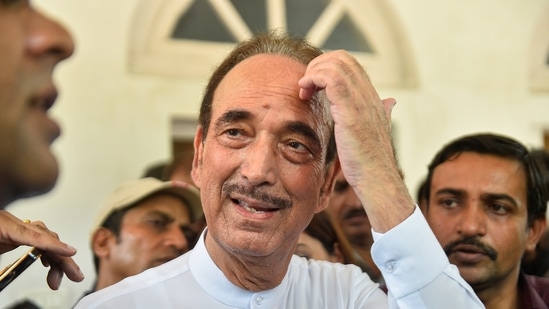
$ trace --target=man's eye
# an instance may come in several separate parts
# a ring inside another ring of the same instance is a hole
[[[299,142],[294,141],[287,144],[292,148],[293,148],[297,150],[305,150],[306,148],[303,144]]]
[[[228,129],[230,130],[226,130],[225,133],[226,135],[233,136],[233,137],[236,136],[240,135],[240,131],[236,129]]]
[[[168,224],[165,220],[157,219],[152,219],[148,221],[149,224],[154,227],[159,229],[163,228]]]
[[[509,209],[505,206],[501,204],[493,203],[495,204],[490,205],[490,207],[494,213],[501,215],[504,215],[508,213],[509,211]]]
[[[454,199],[442,199],[440,203],[441,205],[447,208],[452,208],[458,205],[457,201]]]
[[[291,162],[298,164],[303,164],[311,161],[314,157],[314,156],[310,149],[307,145],[296,140],[292,139],[284,142],[281,145],[284,156]]]
[[[305,152],[309,153],[311,152],[310,149],[307,144],[297,141],[293,140],[295,141],[291,141],[287,143],[288,147],[298,152]]]

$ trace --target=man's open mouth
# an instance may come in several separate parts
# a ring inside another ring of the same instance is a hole
[[[275,208],[261,207],[257,205],[250,205],[246,202],[241,200],[233,199],[232,198],[232,202],[239,205],[249,212],[252,213],[260,213],[273,212],[277,210],[279,208]]]

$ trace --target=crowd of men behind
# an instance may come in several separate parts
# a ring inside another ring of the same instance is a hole
[[[254,304],[272,307],[298,307],[306,304],[315,305],[383,308],[405,306],[435,307],[445,304],[454,308],[549,308],[549,252],[546,213],[549,196],[549,155],[544,150],[529,150],[515,139],[489,132],[461,136],[442,147],[428,166],[426,180],[418,191],[416,208],[406,187],[391,143],[390,113],[396,102],[392,99],[380,99],[363,69],[349,53],[338,51],[325,53],[302,39],[270,31],[238,44],[211,76],[202,104],[193,153],[189,160],[175,159],[159,179],[146,177],[122,183],[107,197],[98,211],[90,241],[96,273],[94,284],[75,308],[146,307],[152,304],[193,307],[199,304],[229,307],[247,307]],[[5,145],[0,151],[0,205],[3,209],[19,198],[42,194],[54,187],[59,169],[49,147],[61,131],[48,114],[57,93],[50,76],[56,64],[73,54],[73,40],[64,29],[26,3],[20,6],[0,5],[0,27],[14,29],[14,37],[1,37],[3,65],[6,69],[0,82],[0,136]],[[50,267],[46,283],[56,290],[64,275],[76,282],[85,278],[72,258],[76,250],[63,242],[40,221],[28,222],[0,210],[0,253],[25,245],[39,248],[44,266]],[[315,260],[312,253],[294,255],[305,241],[302,232],[314,238],[306,250],[324,250],[325,263]],[[309,221],[332,230],[329,241],[320,232],[307,229]],[[443,298],[435,292],[438,288],[449,293]],[[176,293],[181,287],[191,295]],[[363,132],[368,132],[372,138],[362,139]],[[319,296],[308,300],[304,295]]]

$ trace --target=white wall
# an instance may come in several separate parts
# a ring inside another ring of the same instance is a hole
[[[548,15],[549,1],[480,1],[468,0],[460,2],[428,0],[415,1],[395,0],[392,4],[400,17],[414,50],[420,77],[420,86],[416,89],[403,90],[383,89],[382,94],[397,97],[399,103],[393,112],[396,124],[400,159],[406,173],[408,186],[414,190],[426,171],[426,166],[434,154],[445,143],[461,135],[481,131],[491,131],[515,137],[530,147],[539,147],[543,145],[542,130],[549,127],[549,93],[531,93],[528,88],[528,72],[531,41],[534,30],[541,20],[543,11]]]
[[[170,157],[170,115],[196,116],[204,81],[176,79],[128,73],[126,50],[132,15],[138,0],[108,1],[35,0],[34,4],[62,20],[73,32],[78,48],[74,56],[59,67],[55,74],[62,94],[53,111],[64,128],[63,136],[54,144],[63,170],[56,189],[45,196],[15,203],[8,209],[19,217],[43,221],[65,241],[78,248],[77,260],[87,277],[83,283],[75,284],[65,279],[59,292],[50,292],[45,282],[46,270],[37,263],[0,294],[0,308],[26,294],[38,299],[45,308],[68,308],[92,284],[94,277],[91,254],[88,245],[89,231],[95,211],[107,194],[121,181],[140,176],[145,166],[152,162]],[[380,89],[381,96],[396,96],[398,103],[394,115],[400,160],[407,177],[407,183],[414,195],[418,183],[425,173],[427,164],[433,155],[444,143],[462,134],[481,131],[491,131],[510,135],[533,147],[542,147],[542,129],[549,127],[549,93],[533,93],[528,90],[528,60],[531,37],[543,11],[549,4],[547,0],[480,1],[392,0],[392,5],[400,18],[413,49],[420,80],[418,88],[408,89]],[[0,263],[3,267],[22,252],[2,256]]]

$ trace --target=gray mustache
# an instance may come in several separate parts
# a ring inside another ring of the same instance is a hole
[[[222,192],[227,195],[230,193],[236,193],[264,203],[276,206],[279,208],[290,208],[292,205],[292,201],[288,199],[274,196],[268,193],[263,191],[260,187],[254,186],[245,186],[235,183],[225,183],[222,188]]]

